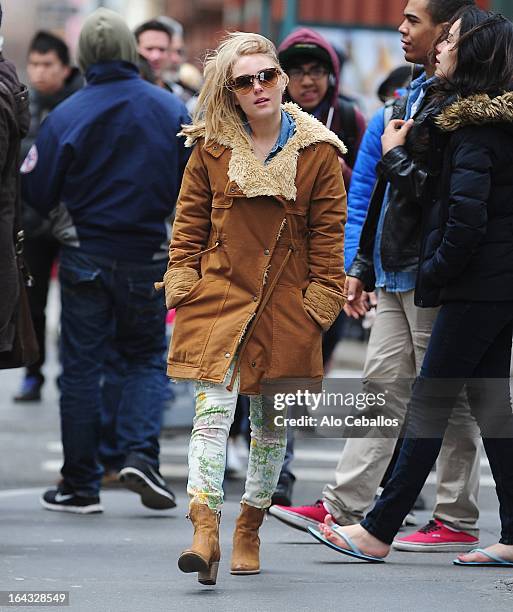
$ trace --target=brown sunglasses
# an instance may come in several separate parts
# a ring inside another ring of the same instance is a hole
[[[260,85],[266,88],[271,88],[277,84],[281,71],[277,68],[267,68],[253,75],[242,75],[233,79],[226,83],[227,90],[243,94],[249,93],[252,89],[254,80],[257,79]]]

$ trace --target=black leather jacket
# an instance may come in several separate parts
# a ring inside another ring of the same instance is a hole
[[[19,294],[19,274],[15,249],[15,231],[16,211],[19,191],[20,142],[27,132],[29,123],[28,98],[26,89],[19,81],[13,64],[4,58],[0,52],[0,219],[0,285],[2,293],[0,300],[0,352],[11,351],[15,328],[15,315]]]
[[[430,166],[430,161],[426,156],[425,140],[428,135],[425,125],[439,109],[433,104],[429,104],[429,89],[421,107],[415,116],[415,126],[410,130],[405,147],[408,154],[406,155],[403,147],[397,147],[388,152],[377,164],[377,178],[362,231],[358,251],[347,275],[359,278],[368,292],[375,288],[375,275],[373,257],[376,233],[387,187],[389,186],[389,204],[385,215],[381,243],[381,262],[384,270],[389,272],[408,271],[416,271],[418,267],[421,235],[421,210],[419,203]],[[395,105],[392,119],[399,119],[405,116],[407,97],[403,96]]]

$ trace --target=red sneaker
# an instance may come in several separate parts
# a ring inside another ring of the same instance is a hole
[[[409,536],[397,538],[393,541],[392,546],[395,550],[417,552],[449,552],[468,551],[479,544],[479,540],[468,533],[451,528],[435,518],[429,521],[429,523]]]
[[[275,517],[282,522],[292,527],[306,532],[308,526],[315,526],[319,523],[324,522],[324,519],[328,513],[321,500],[317,500],[316,504],[296,507],[292,507],[274,505],[269,508],[269,514]]]

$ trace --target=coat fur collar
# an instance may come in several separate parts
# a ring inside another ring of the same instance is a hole
[[[502,95],[491,99],[487,94],[481,94],[459,99],[447,106],[436,119],[436,123],[443,131],[454,131],[462,127],[469,125],[482,125],[486,123],[509,123],[513,122],[513,92],[508,92]]]
[[[297,193],[295,182],[297,167],[297,161],[301,150],[311,145],[326,142],[332,144],[338,151],[340,155],[344,155],[348,150],[339,138],[319,121],[299,108],[296,104],[290,102],[281,106],[293,119],[296,125],[296,130],[283,149],[266,165],[262,164],[253,153],[249,139],[242,138],[236,131],[227,126],[216,140],[218,144],[206,143],[205,147],[208,152],[218,151],[216,157],[220,154],[218,145],[232,150],[228,171],[228,178],[237,184],[247,197],[266,196],[281,196],[288,200],[295,200]],[[199,129],[195,134],[187,138],[186,146],[192,146],[197,139],[204,136],[204,130]]]

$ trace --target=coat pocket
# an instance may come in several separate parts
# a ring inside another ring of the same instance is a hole
[[[93,268],[81,267],[78,265],[69,265],[61,262],[59,269],[59,278],[62,291],[68,293],[75,293],[80,292],[83,294],[94,294],[99,291],[102,283],[101,278],[101,272],[100,268]]]
[[[212,204],[212,209],[225,209],[233,207],[233,198],[228,195],[224,194],[217,194],[213,197]]]
[[[194,366],[200,366],[204,354],[213,328],[223,308],[231,282],[224,280],[208,280],[202,277],[192,288],[177,308],[173,335],[168,358],[168,362]]]
[[[218,208],[231,208],[233,205],[233,198],[228,198],[224,196],[212,200],[212,207],[214,210]]]
[[[190,290],[175,304],[174,308],[180,308],[192,299],[193,299],[197,292],[201,287],[203,278],[199,278],[192,286]]]
[[[307,310],[304,304],[303,297],[302,295],[302,308],[305,316],[311,324],[312,323],[316,328],[316,329],[323,333],[324,331],[320,325],[315,320],[310,314]]]
[[[273,330],[272,341],[271,378],[282,378],[289,377],[294,378],[303,377],[307,378],[322,376],[322,330],[304,309],[302,290],[298,287],[294,287],[277,285],[272,295],[272,326]]]

